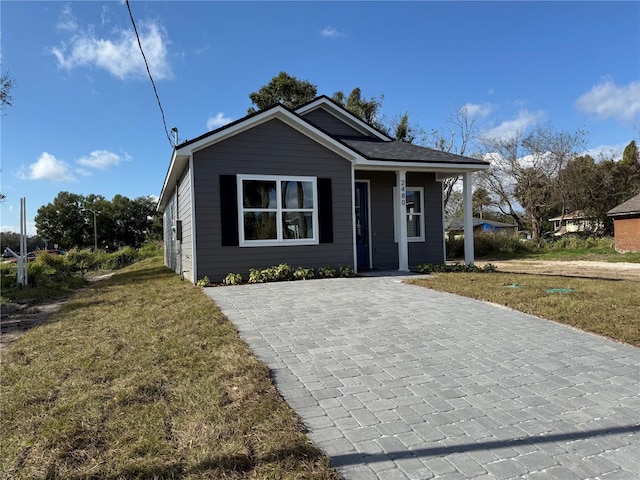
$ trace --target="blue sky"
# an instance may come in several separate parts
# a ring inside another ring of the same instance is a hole
[[[551,122],[557,130],[587,130],[589,151],[619,151],[633,139],[640,142],[640,2],[155,2],[131,1],[131,6],[163,107],[168,128],[177,127],[182,142],[244,115],[251,104],[248,95],[282,71],[316,84],[321,95],[360,87],[365,98],[383,96],[382,111],[388,118],[409,111],[412,121],[427,131],[445,128],[448,115],[466,105],[486,135],[504,136],[537,123]],[[52,201],[60,191],[104,195],[108,200],[118,193],[131,198],[159,194],[172,152],[133,32],[125,2],[1,1],[0,6],[2,72],[9,72],[15,81],[13,105],[5,109],[1,122],[2,183],[0,190],[8,197],[1,207],[0,230],[19,231],[19,199],[26,196],[28,231],[35,234],[33,219],[38,208]]]

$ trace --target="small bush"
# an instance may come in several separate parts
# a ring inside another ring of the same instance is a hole
[[[291,266],[283,263],[277,266],[278,267],[273,267],[274,271],[274,281],[282,281],[291,280],[293,277],[293,271]]]
[[[204,276],[203,278],[197,281],[197,286],[202,287],[206,287],[211,286],[211,282],[208,276]]]
[[[353,268],[350,266],[340,266],[339,271],[340,277],[345,278],[350,278],[355,276],[355,272]]]
[[[252,284],[259,283],[263,283],[267,280],[266,279],[263,273],[265,271],[256,269],[250,269],[248,282]]]
[[[293,275],[294,279],[299,280],[305,280],[314,278],[315,275],[313,269],[308,268],[304,268],[300,266],[295,269],[293,273]]]
[[[241,274],[238,274],[230,273],[224,278],[222,283],[225,285],[241,285],[243,280]]]
[[[336,275],[336,268],[330,265],[326,265],[328,266],[322,266],[318,268],[318,276],[321,278],[334,278]]]
[[[116,252],[109,254],[107,260],[103,263],[102,268],[109,270],[117,270],[125,267],[130,265],[134,263],[138,260],[137,251],[131,247],[125,247],[120,250]]]

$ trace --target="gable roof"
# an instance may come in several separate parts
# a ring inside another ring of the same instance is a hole
[[[625,202],[608,211],[606,215],[614,217],[625,215],[640,214],[640,193]]]
[[[344,123],[361,132],[366,136],[371,136],[380,140],[392,141],[392,137],[370,125],[325,95],[316,98],[311,101],[296,108],[295,112],[302,116],[316,109],[321,108],[328,113]]]
[[[203,149],[269,121],[277,119],[352,163],[357,168],[400,169],[415,168],[444,174],[459,173],[489,168],[489,163],[484,161],[396,141],[363,121],[324,95],[314,100],[294,110],[278,104],[254,113],[200,136],[177,145],[174,150],[157,205],[158,211],[163,211],[171,197],[171,193],[195,152]],[[304,117],[304,113],[320,108],[369,137],[359,138],[333,136]]]

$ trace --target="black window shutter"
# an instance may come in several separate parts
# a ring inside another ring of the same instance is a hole
[[[237,201],[237,183],[235,175],[220,175],[219,179],[220,183],[221,227],[222,246],[239,246],[238,218]]]
[[[318,207],[319,229],[319,243],[333,243],[333,223],[332,200],[332,195],[331,178],[318,178],[317,182],[318,194]]]

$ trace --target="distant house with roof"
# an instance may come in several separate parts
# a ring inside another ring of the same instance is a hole
[[[327,97],[322,96],[293,110],[277,104],[178,145],[174,149],[157,206],[164,219],[165,264],[194,283],[205,276],[217,283],[229,273],[239,273],[246,279],[250,270],[286,263],[294,267],[317,268],[328,265],[353,267],[355,271],[370,269],[393,269],[407,271],[421,263],[445,263],[445,256],[442,182],[448,177],[463,176],[465,226],[471,231],[471,173],[489,168],[488,162],[397,141],[363,121]],[[473,235],[465,239],[465,261],[473,264]]]
[[[548,219],[549,222],[553,222],[554,226],[553,236],[562,236],[566,234],[586,232],[589,233],[600,233],[604,228],[604,223],[600,220],[591,218],[584,214],[583,210],[576,210],[576,211],[552,218]]]
[[[484,233],[499,234],[516,235],[518,231],[517,225],[484,219],[476,218],[472,218],[474,233]],[[447,238],[463,235],[464,227],[463,217],[456,217],[448,221],[445,229]]]
[[[613,219],[614,223],[614,235],[616,251],[621,253],[634,252],[640,252],[640,194],[639,194],[607,212],[607,215]]]

